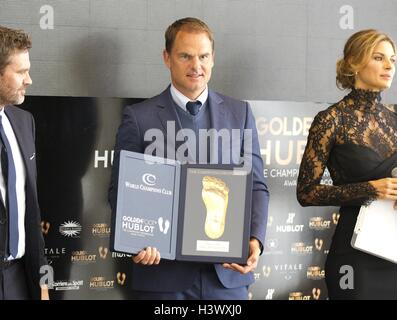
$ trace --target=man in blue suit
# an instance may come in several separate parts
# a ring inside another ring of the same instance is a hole
[[[209,90],[207,84],[210,80],[212,68],[214,64],[214,45],[213,34],[205,23],[195,18],[186,18],[175,21],[165,32],[166,47],[163,53],[163,59],[171,74],[171,85],[159,95],[140,103],[125,108],[122,121],[117,134],[109,198],[114,217],[117,199],[117,187],[120,149],[143,153],[147,152],[153,142],[145,140],[145,133],[154,129],[161,130],[166,138],[162,156],[172,157],[179,144],[174,140],[175,134],[166,131],[173,126],[177,132],[181,129],[190,129],[198,135],[199,129],[229,130],[240,130],[240,147],[226,149],[232,153],[227,156],[221,152],[210,155],[211,163],[224,163],[226,159],[234,159],[249,156],[253,174],[251,222],[249,249],[250,253],[246,265],[230,264],[214,264],[161,260],[160,253],[156,248],[148,247],[133,257],[132,285],[135,298],[141,299],[248,299],[248,286],[254,282],[253,271],[257,265],[264,244],[269,195],[263,173],[263,166],[254,118],[248,103],[236,100]],[[244,149],[244,139],[251,139],[252,148]],[[198,155],[188,160],[194,162],[202,159]],[[252,132],[251,137],[246,137],[243,132]],[[197,139],[194,148],[202,142]]]

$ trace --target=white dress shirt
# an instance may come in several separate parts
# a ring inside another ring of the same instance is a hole
[[[9,256],[7,260],[11,260],[16,258],[20,258],[24,255],[25,251],[25,215],[26,205],[25,198],[26,200],[25,189],[26,173],[22,155],[17,140],[10,122],[5,113],[3,107],[0,112],[2,124],[3,127],[11,148],[12,153],[15,166],[16,174],[16,188],[18,212],[18,228],[19,234],[18,249],[18,253],[16,257]],[[2,199],[6,199],[6,194],[7,190],[3,176],[1,166],[0,167],[0,191]]]
[[[186,112],[188,112],[186,108],[186,106],[187,102],[192,101],[192,100],[187,97],[184,95],[171,84],[171,88],[170,88],[172,99],[173,97],[174,102]],[[194,101],[200,101],[203,107],[208,98],[208,86],[206,86],[205,90],[201,93],[199,97],[195,100]]]

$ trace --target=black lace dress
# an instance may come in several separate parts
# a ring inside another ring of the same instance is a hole
[[[397,265],[387,261],[351,248],[350,243],[360,206],[369,203],[377,197],[376,190],[370,185],[369,181],[391,176],[392,169],[397,166],[397,117],[395,105],[385,105],[381,103],[380,93],[370,91],[354,89],[339,102],[318,113],[311,126],[306,147],[300,168],[297,186],[297,197],[302,206],[341,206],[339,220],[327,259],[325,269],[328,291],[330,299],[397,299]],[[354,268],[354,288],[342,290],[339,284],[341,277],[345,274],[340,272],[342,265],[348,265]],[[333,180],[333,185],[321,185],[320,181],[327,166]]]

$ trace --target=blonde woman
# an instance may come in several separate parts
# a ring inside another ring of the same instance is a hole
[[[391,178],[391,170],[397,166],[397,117],[395,105],[385,106],[381,101],[381,92],[390,87],[395,73],[396,47],[394,41],[386,34],[371,29],[359,31],[351,36],[345,44],[343,58],[337,62],[337,74],[336,79],[338,88],[351,90],[341,101],[318,113],[313,122],[309,133],[308,140],[301,164],[297,187],[297,198],[302,206],[341,206],[339,222],[335,232],[325,266],[328,291],[330,299],[397,299],[397,265],[387,261],[354,249],[350,244],[357,216],[361,205],[370,203],[373,199],[397,199],[397,178]],[[352,287],[344,289],[339,285],[342,275],[341,266],[352,266],[354,278]],[[333,185],[321,185],[320,181],[327,166],[333,181]]]

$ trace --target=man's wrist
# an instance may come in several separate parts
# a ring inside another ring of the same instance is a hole
[[[250,240],[251,241],[255,240],[255,241],[257,244],[258,248],[260,251],[260,255],[262,254],[263,250],[263,245],[260,240],[255,237],[251,237]]]

